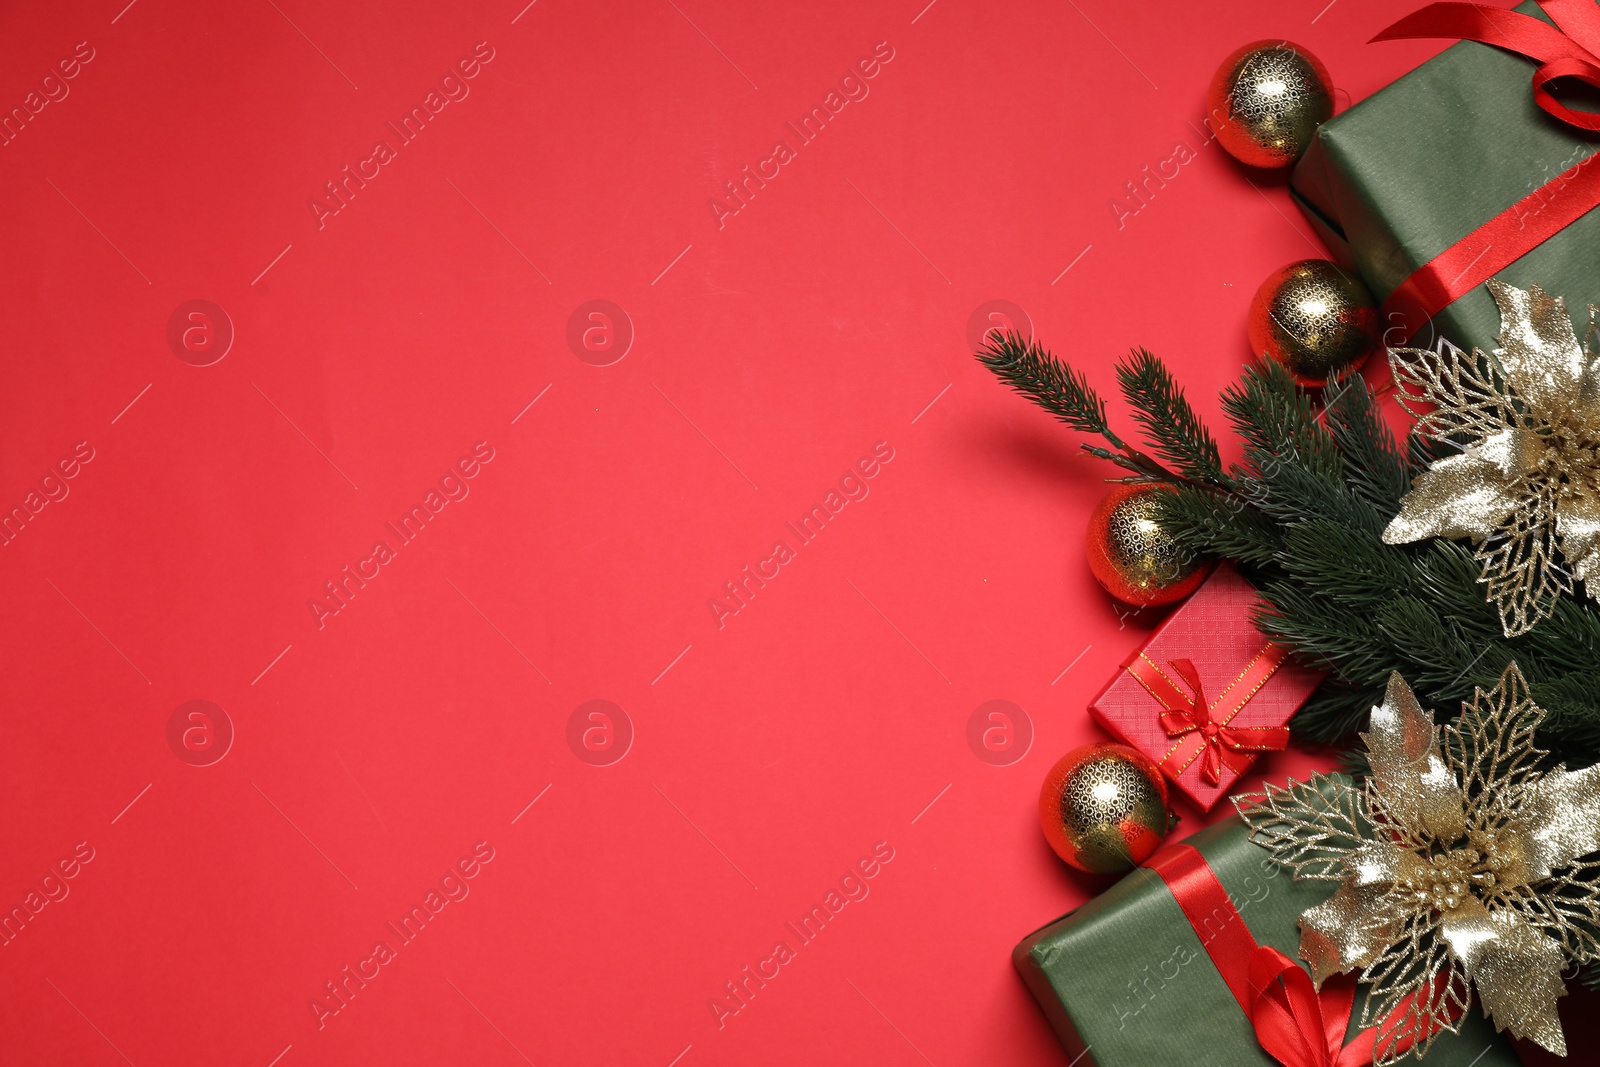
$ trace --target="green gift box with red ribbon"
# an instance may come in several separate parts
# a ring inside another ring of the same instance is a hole
[[[1358,271],[1381,304],[1385,344],[1431,345],[1440,336],[1461,347],[1494,348],[1500,316],[1483,283],[1491,277],[1565,297],[1581,337],[1587,325],[1584,305],[1600,301],[1600,198],[1600,117],[1578,98],[1600,88],[1600,8],[1591,0],[1547,0],[1507,10],[1457,3],[1429,4],[1377,35],[1375,42],[1400,38],[1442,38],[1462,41],[1324,124],[1292,174],[1291,193],[1336,255]]]
[[[1350,975],[1330,980],[1316,993],[1306,970],[1296,962],[1299,914],[1329,897],[1333,883],[1295,880],[1250,839],[1244,821],[1234,815],[1168,847],[1097,897],[1023,940],[1012,953],[1015,966],[1064,1044],[1073,1067],[1354,1067],[1372,1062],[1372,1031],[1359,1027],[1364,994]],[[1519,1067],[1518,1055],[1475,1006],[1456,1021],[1457,1033],[1441,1033],[1427,1050],[1425,1060],[1402,1059],[1432,1067]]]

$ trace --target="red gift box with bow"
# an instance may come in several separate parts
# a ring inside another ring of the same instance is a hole
[[[1268,641],[1250,620],[1259,602],[1257,591],[1231,567],[1224,564],[1156,630],[1144,647],[1131,654],[1088,710],[1115,737],[1149,755],[1177,788],[1202,810],[1209,810],[1226,795],[1260,752],[1282,750],[1288,743],[1288,720],[1322,680],[1323,674],[1289,659],[1284,649]]]

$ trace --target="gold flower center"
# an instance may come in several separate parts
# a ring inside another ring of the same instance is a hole
[[[1549,480],[1559,491],[1570,492],[1577,488],[1592,489],[1592,476],[1584,476],[1594,470],[1600,451],[1600,439],[1596,438],[1595,429],[1585,420],[1557,415],[1546,423],[1546,432],[1541,435],[1544,447],[1539,450],[1534,465],[1539,476]]]
[[[1506,865],[1493,834],[1475,832],[1472,836],[1473,847],[1449,849],[1432,853],[1422,869],[1401,878],[1396,884],[1396,892],[1410,899],[1415,906],[1438,911],[1453,911],[1469,899],[1483,897],[1496,886],[1498,872]]]

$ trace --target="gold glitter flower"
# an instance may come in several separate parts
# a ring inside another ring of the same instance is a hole
[[[1533,735],[1546,713],[1530,700],[1523,677],[1513,663],[1490,693],[1477,690],[1456,724],[1440,730],[1398,673],[1391,676],[1383,705],[1373,708],[1366,744],[1373,773],[1360,790],[1342,776],[1323,776],[1234,800],[1254,839],[1299,878],[1341,882],[1331,899],[1302,913],[1300,953],[1318,987],[1329,976],[1358,969],[1368,992],[1360,1025],[1377,1027],[1375,1065],[1394,1063],[1410,1041],[1419,1058],[1441,1030],[1456,1032],[1474,991],[1494,1025],[1564,1056],[1564,1037],[1556,1009],[1565,964],[1600,959],[1600,857],[1590,855],[1600,849],[1600,768],[1541,770]]]
[[[1551,614],[1558,596],[1573,592],[1573,579],[1583,580],[1590,595],[1600,597],[1600,363],[1587,342],[1595,335],[1596,308],[1590,304],[1590,328],[1580,348],[1562,299],[1549,297],[1536,286],[1526,292],[1493,280],[1487,283],[1501,311],[1500,347],[1488,356],[1476,348],[1470,357],[1444,342],[1436,350],[1390,349],[1390,360],[1402,405],[1417,418],[1416,434],[1467,445],[1461,453],[1438,460],[1416,479],[1382,538],[1393,545],[1434,537],[1472,539],[1490,600],[1497,604],[1506,637],[1520,635]]]

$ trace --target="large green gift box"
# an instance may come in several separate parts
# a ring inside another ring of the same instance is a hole
[[[1023,940],[1013,952],[1014,963],[1078,1067],[1276,1067],[1276,1062],[1259,1046],[1253,1026],[1207,954],[1207,948],[1161,876],[1142,866],[1089,902]],[[1256,941],[1296,958],[1298,914],[1330,897],[1337,882],[1296,880],[1248,838],[1248,828],[1236,815],[1194,834],[1184,843],[1198,850],[1215,873]],[[1474,1005],[1461,1020],[1459,1034],[1442,1034],[1426,1052],[1425,1067],[1518,1067],[1520,1061],[1506,1038],[1497,1034]],[[1363,996],[1358,993],[1348,1033],[1356,1033]]]
[[[1537,106],[1530,87],[1536,62],[1505,50],[1469,41],[1457,44],[1324,124],[1292,174],[1291,193],[1338,258],[1355,267],[1380,303],[1422,265],[1596,152],[1597,136],[1561,122]],[[1585,304],[1600,301],[1600,212],[1592,210],[1494,275],[1523,290],[1534,284],[1567,300],[1581,338],[1587,325]],[[1417,332],[1411,343],[1427,346],[1439,335],[1464,348],[1494,349],[1500,315],[1483,285],[1475,285]],[[1538,202],[1517,212],[1517,231],[1540,209]],[[1551,22],[1536,4],[1529,1],[1514,10]],[[1401,344],[1402,331],[1391,328],[1386,343]]]

